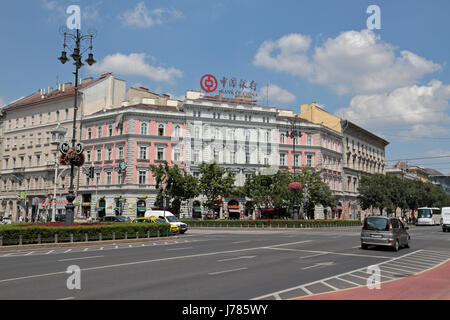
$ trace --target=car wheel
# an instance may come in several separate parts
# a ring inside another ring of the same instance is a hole
[[[399,243],[399,242],[400,241],[396,240],[394,248],[393,248],[395,252],[398,252],[399,250],[399,246],[400,248]]]

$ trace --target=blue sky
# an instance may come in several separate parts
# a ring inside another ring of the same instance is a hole
[[[373,1],[351,0],[336,1],[202,0],[144,0],[119,1],[115,0],[14,0],[5,0],[0,3],[0,38],[2,42],[0,53],[0,105],[55,84],[58,76],[60,82],[73,81],[71,66],[63,66],[56,60],[62,48],[62,38],[58,32],[60,26],[64,26],[67,18],[66,9],[71,3],[80,5],[83,17],[82,29],[96,28],[98,35],[94,43],[95,58],[99,63],[91,69],[83,68],[82,77],[95,76],[104,71],[112,71],[131,85],[142,85],[155,92],[182,96],[187,89],[200,89],[200,79],[205,73],[257,82],[261,100],[265,104],[262,87],[269,83],[269,104],[298,111],[301,104],[317,102],[330,112],[341,115],[378,134],[391,142],[387,149],[387,160],[437,157],[450,155],[450,73],[448,64],[450,45],[448,40],[450,3],[446,0],[422,1]],[[407,161],[411,164],[420,164],[450,173],[450,157]],[[365,12],[369,5],[378,5],[381,10],[381,30],[368,31],[366,22],[370,15]]]

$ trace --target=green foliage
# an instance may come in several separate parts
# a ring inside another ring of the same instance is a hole
[[[166,189],[166,195],[170,200],[170,206],[179,214],[182,202],[198,196],[199,194],[199,189],[198,180],[193,176],[188,174],[176,165],[169,167],[168,163],[166,162],[157,166],[151,164],[150,168],[155,179],[158,190],[157,198],[154,206],[163,207],[163,201],[162,188],[159,188],[162,181],[163,174],[167,174],[167,181],[168,185]]]
[[[205,206],[213,210],[217,209],[220,205],[219,199],[226,197],[232,194],[236,191],[234,187],[235,179],[234,174],[230,172],[227,173],[224,168],[221,167],[215,163],[203,163],[199,166],[200,170],[201,176],[199,183],[199,189],[200,193],[204,195],[207,199]]]
[[[446,194],[440,187],[428,182],[423,182],[419,180],[401,179],[395,176],[379,174],[375,174],[371,176],[363,176],[360,182],[358,199],[363,210],[371,208],[378,208],[382,213],[385,209],[389,212],[393,212],[398,208],[416,210],[420,207],[440,207],[450,205],[450,196]]]
[[[140,223],[110,223],[101,225],[87,226],[61,226],[57,227],[36,225],[32,224],[26,225],[4,225],[0,226],[0,234],[4,245],[13,244],[18,244],[19,236],[22,236],[23,244],[37,243],[40,236],[42,242],[53,242],[56,233],[60,242],[68,242],[72,234],[75,242],[84,242],[87,235],[90,240],[98,240],[101,233],[103,240],[112,239],[114,234],[116,239],[124,239],[126,233],[129,238],[135,237],[137,232],[142,237],[146,237],[148,231],[152,237],[158,234],[162,235],[169,235],[170,224]]]

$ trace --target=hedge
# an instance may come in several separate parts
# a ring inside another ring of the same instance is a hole
[[[57,227],[53,226],[33,225],[4,225],[0,226],[0,233],[1,245],[12,245],[45,243],[66,242],[82,242],[86,241],[86,236],[88,241],[122,239],[145,238],[149,236],[153,237],[160,236],[167,236],[171,235],[169,224],[139,223],[140,224],[122,223],[110,223],[112,224],[92,225],[63,226]],[[57,239],[54,238],[57,234]]]
[[[361,222],[357,220],[186,220],[182,221],[188,224],[192,227],[254,227],[261,228],[265,227],[270,228],[312,228],[335,227],[339,227],[362,226]]]

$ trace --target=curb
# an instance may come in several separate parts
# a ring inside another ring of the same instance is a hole
[[[178,239],[178,235],[174,237],[168,237],[150,238],[128,239],[123,239],[113,240],[84,242],[62,243],[54,244],[50,243],[46,244],[24,245],[20,246],[14,246],[0,247],[0,252],[5,251],[11,251],[27,249],[53,248],[77,247],[84,246],[88,246],[103,245],[121,243],[126,243],[147,242],[165,240],[173,240]]]

